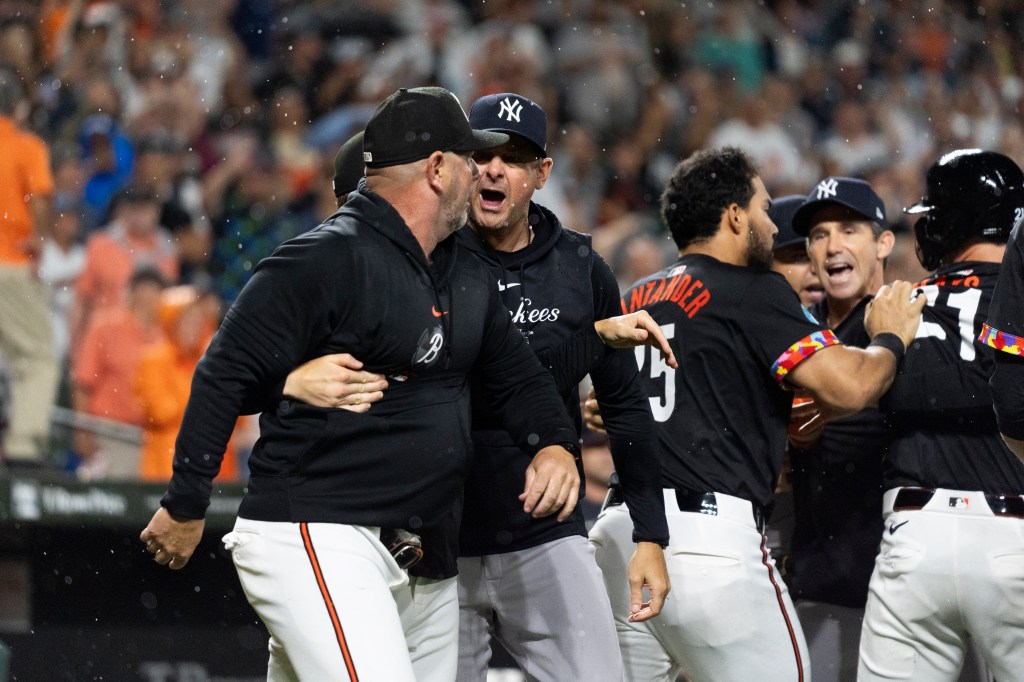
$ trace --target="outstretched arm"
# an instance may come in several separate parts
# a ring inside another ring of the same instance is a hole
[[[589,369],[601,411],[605,416],[610,449],[624,499],[634,526],[633,537],[636,547],[627,567],[631,598],[629,620],[638,623],[654,617],[661,612],[670,584],[663,548],[669,541],[669,530],[665,514],[661,466],[661,449],[648,398],[642,384],[634,352],[627,349],[609,350]],[[596,314],[613,314],[620,305],[618,287],[611,270],[601,260],[592,271]],[[638,324],[654,332],[664,342],[668,352],[668,362],[675,363],[661,330],[646,312],[624,326]],[[643,587],[649,589],[650,601],[643,603]],[[608,323],[607,319],[596,324]]]
[[[895,335],[899,339],[889,339],[902,344],[902,349],[896,349],[900,356],[913,339],[920,322],[920,313],[926,303],[926,297],[918,295],[911,299],[911,285],[906,282],[895,282],[890,286],[883,286],[869,304],[865,317],[865,327],[873,341],[866,350],[839,345],[826,348],[812,354],[794,367],[786,377],[787,383],[810,391],[816,401],[832,417],[846,416],[875,403],[892,384],[898,359],[895,351],[876,345],[874,340],[882,334]]]
[[[310,297],[335,302],[333,273],[338,268],[306,255],[318,247],[322,235],[296,239],[276,251],[275,257],[264,261],[232,307],[193,375],[191,393],[175,446],[172,477],[158,510],[142,536],[159,561],[177,569],[184,566],[199,540],[212,488],[212,480],[219,471],[221,459],[246,399],[276,384],[320,343],[319,331],[327,327],[322,320],[334,312],[325,305],[309,305]]]

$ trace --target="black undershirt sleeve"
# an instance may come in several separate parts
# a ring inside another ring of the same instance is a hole
[[[633,542],[645,541],[668,545],[669,535],[665,514],[660,465],[660,447],[647,396],[641,383],[633,349],[605,349],[601,356],[589,369],[607,432],[612,456],[634,527]],[[595,303],[595,318],[602,319],[621,314],[617,284],[613,274],[605,262],[596,256],[591,274]]]
[[[565,394],[575,390],[594,364],[604,356],[608,350],[591,324],[571,335],[555,346],[541,350],[537,354],[538,358],[554,379],[560,393]]]

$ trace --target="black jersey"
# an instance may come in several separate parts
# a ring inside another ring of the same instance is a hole
[[[741,497],[763,507],[772,501],[786,441],[792,394],[783,387],[786,374],[804,358],[839,341],[834,334],[813,319],[781,275],[762,269],[733,266],[704,255],[689,254],[669,268],[637,282],[621,299],[624,313],[646,308],[664,331],[681,366],[675,371],[662,361],[659,353],[643,346],[636,351],[658,429],[663,452],[662,470],[666,487],[696,491],[715,491]]]
[[[893,385],[880,403],[889,413],[893,436],[885,471],[885,487],[907,486],[936,487],[1014,494],[1024,493],[1024,465],[1003,445],[996,425],[988,381],[993,367],[993,351],[977,340],[987,316],[1000,265],[986,262],[963,262],[945,266],[917,286],[928,298],[921,325],[902,362]]]
[[[987,323],[983,327],[979,341],[999,351],[995,356],[998,372],[993,378],[993,399],[1001,432],[1012,438],[1024,441],[1024,229],[1019,222],[1011,235],[1002,264],[998,281],[989,310]]]
[[[794,598],[862,608],[866,602],[869,583],[882,531],[882,520],[879,514],[882,504],[882,469],[889,438],[885,417],[877,408],[867,408],[844,418],[830,421],[815,446],[807,450],[790,447],[791,474],[796,520],[792,540],[792,567],[788,582]],[[833,331],[845,345],[866,348],[871,341],[864,327],[864,316],[870,297],[865,297]],[[828,320],[828,302],[826,298],[810,310],[818,320]]]

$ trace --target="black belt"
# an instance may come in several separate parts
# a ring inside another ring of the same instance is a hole
[[[898,491],[893,503],[893,511],[907,511],[920,510],[932,500],[936,491],[928,488],[904,487]],[[998,516],[1004,516],[1018,518],[1024,518],[1024,498],[1018,495],[1008,495],[984,494],[983,498],[993,513]],[[949,507],[955,507],[959,498],[950,498]]]
[[[686,490],[676,489],[674,492],[679,510],[683,512],[694,512],[714,516],[718,516],[718,502],[715,492],[695,492]],[[759,531],[763,532],[770,514],[770,508],[762,507],[751,503],[755,525]],[[616,485],[610,485],[604,504],[602,509],[620,505],[625,502],[620,487]]]

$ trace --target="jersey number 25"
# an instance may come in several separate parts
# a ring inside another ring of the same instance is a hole
[[[650,383],[657,384],[662,379],[662,394],[658,397],[651,390],[649,400],[654,419],[658,422],[664,422],[668,420],[674,410],[675,400],[675,370],[666,363],[659,352],[645,345],[635,347],[635,356],[639,368],[642,373],[646,364],[649,368],[649,377],[652,382],[647,384],[653,388]],[[674,336],[674,324],[660,325],[666,339],[671,340]]]

